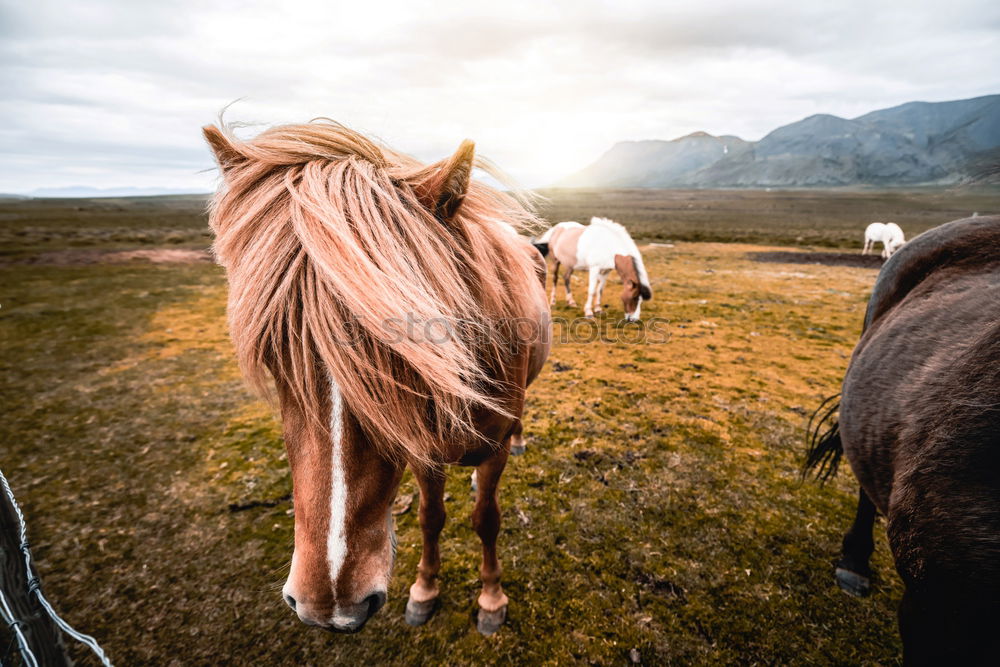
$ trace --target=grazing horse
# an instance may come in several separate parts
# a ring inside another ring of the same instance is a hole
[[[522,229],[538,222],[514,197],[469,179],[474,166],[491,168],[475,159],[473,143],[466,140],[452,157],[427,166],[331,121],[274,127],[245,142],[212,125],[203,129],[223,174],[223,184],[209,211],[217,259],[227,270],[229,328],[240,366],[253,387],[266,393],[274,381],[295,494],[294,549],[282,596],[303,622],[339,632],[356,632],[385,602],[396,549],[391,507],[406,465],[411,466],[419,487],[423,552],[406,607],[407,623],[424,624],[434,612],[440,564],[438,541],[444,522],[444,468],[448,463],[475,467],[479,484],[472,520],[482,543],[482,585],[477,626],[484,635],[496,631],[505,618],[508,600],[501,587],[496,545],[501,522],[496,490],[513,440],[519,440],[526,387],[536,377],[548,353],[551,324],[545,296],[545,262],[522,235],[510,233],[510,225]]]
[[[864,255],[873,249],[875,243],[882,243],[883,247],[881,255],[882,259],[887,259],[905,243],[905,236],[901,228],[894,222],[885,223],[879,222],[873,222],[865,229],[865,240],[862,254]]]
[[[846,592],[864,596],[870,589],[873,520],[877,510],[886,516],[889,541],[905,591],[898,613],[907,664],[994,664],[1000,649],[1000,635],[994,626],[1000,615],[1000,215],[954,221],[920,235],[894,254],[883,266],[868,305],[862,336],[855,349],[843,385],[837,422],[824,426],[838,406],[831,407],[813,432],[807,467],[817,467],[824,478],[835,472],[840,457],[845,454],[861,487],[855,523],[845,537],[835,579]]]
[[[882,254],[883,259],[887,259],[899,249],[905,242],[905,236],[901,228],[895,222],[890,222],[885,224],[882,236],[883,249]]]
[[[864,246],[862,251],[862,255],[866,255],[870,251],[872,251],[875,243],[882,243],[885,228],[885,224],[881,222],[873,222],[865,229],[864,242]]]
[[[572,307],[576,307],[570,287],[570,279],[574,270],[589,269],[589,281],[587,301],[584,307],[586,318],[602,311],[602,294],[608,275],[613,269],[618,271],[623,283],[622,302],[626,321],[638,321],[640,317],[641,301],[652,299],[648,276],[640,253],[635,243],[622,225],[605,218],[593,217],[588,227],[573,221],[558,223],[544,233],[535,244],[545,256],[551,250],[555,263],[550,304],[555,306],[560,267],[565,265],[564,280],[567,304]]]

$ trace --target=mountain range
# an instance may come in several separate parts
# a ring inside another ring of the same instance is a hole
[[[621,142],[615,145],[591,165],[555,185],[565,187],[682,187],[705,188],[734,187],[827,187],[864,185],[891,186],[956,183],[988,166],[1000,163],[1000,94],[942,103],[912,102],[849,119],[821,113],[778,128],[754,143],[735,136],[715,136],[699,131],[671,141],[650,140]]]

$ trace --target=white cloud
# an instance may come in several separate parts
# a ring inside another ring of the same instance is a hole
[[[0,142],[0,191],[28,191],[36,187],[73,185],[186,187],[202,190],[212,187],[211,161],[198,132],[223,106],[241,97],[227,117],[269,123],[300,121],[319,115],[333,117],[427,160],[443,156],[467,136],[523,184],[541,186],[583,166],[620,139],[673,138],[698,129],[755,139],[777,126],[820,111],[849,117],[914,99],[943,100],[1000,92],[1000,4],[987,0],[954,0],[945,7],[933,2],[879,2],[803,3],[795,1],[675,3],[650,2],[520,2],[474,6],[468,2],[267,3],[259,2],[15,2],[0,0]]]

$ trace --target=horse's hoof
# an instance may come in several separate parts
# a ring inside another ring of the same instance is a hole
[[[866,597],[870,592],[870,579],[867,577],[843,568],[838,567],[835,574],[837,582],[840,588],[849,594],[856,597]]]
[[[495,633],[505,622],[507,610],[507,604],[494,611],[488,611],[480,608],[477,617],[477,629],[479,633],[485,636],[489,636]]]
[[[511,445],[510,452],[510,456],[519,456],[524,454],[526,450],[526,447],[523,443],[518,445]]]
[[[412,627],[421,626],[427,622],[433,615],[437,608],[437,598],[422,602],[417,602],[411,599],[408,599],[405,610],[405,622]]]

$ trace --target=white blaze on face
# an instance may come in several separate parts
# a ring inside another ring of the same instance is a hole
[[[636,307],[633,313],[629,314],[626,314],[626,320],[631,321],[639,321],[640,317],[642,298],[640,295],[637,299]]]
[[[347,551],[346,532],[347,492],[343,456],[343,401],[341,393],[335,382],[331,381],[331,400],[332,406],[331,419],[332,459],[330,521],[327,544],[327,553],[331,582],[335,583],[345,559]]]

